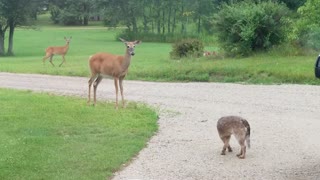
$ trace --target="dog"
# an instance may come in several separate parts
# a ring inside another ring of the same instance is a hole
[[[248,122],[248,121],[241,117],[237,116],[224,116],[219,119],[217,123],[217,129],[220,137],[224,144],[221,154],[221,155],[225,155],[226,154],[226,150],[227,148],[229,152],[232,152],[232,148],[230,146],[229,142],[232,134],[234,135],[241,147],[241,150],[237,157],[244,160],[246,152],[246,147],[245,142],[245,140],[249,149],[250,147],[250,126]]]
[[[207,57],[208,56],[216,56],[217,55],[215,51],[210,52],[208,51],[204,51],[203,54],[203,56]]]

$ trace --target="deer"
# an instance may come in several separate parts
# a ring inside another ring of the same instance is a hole
[[[96,94],[97,88],[104,76],[113,77],[116,94],[115,108],[118,109],[118,90],[120,85],[120,90],[122,101],[122,106],[124,109],[125,105],[123,91],[123,81],[128,71],[131,61],[131,57],[135,55],[135,45],[141,44],[141,40],[137,40],[129,42],[121,38],[118,38],[126,45],[126,50],[124,55],[116,55],[104,52],[97,53],[89,57],[89,66],[91,73],[90,78],[88,82],[89,89],[88,94],[88,100],[87,102],[90,106],[90,101],[91,87],[93,84],[94,96],[94,101],[93,105],[96,106]]]
[[[250,149],[250,126],[248,122],[248,121],[241,117],[237,116],[224,116],[219,119],[217,123],[217,129],[220,137],[224,144],[221,154],[221,155],[225,155],[225,153],[227,148],[229,152],[232,152],[232,149],[229,143],[232,134],[234,135],[241,147],[241,151],[240,152],[237,156],[238,158],[243,159],[245,158],[246,150],[245,141]]]
[[[46,62],[44,61],[50,57],[50,63],[51,63],[53,67],[54,65],[52,61],[52,59],[54,55],[61,55],[63,59],[62,63],[58,66],[61,67],[61,66],[65,61],[65,56],[67,53],[69,48],[69,44],[72,38],[73,37],[68,38],[64,37],[65,42],[66,40],[66,45],[64,46],[49,46],[45,51],[46,54],[43,59],[43,64]]]

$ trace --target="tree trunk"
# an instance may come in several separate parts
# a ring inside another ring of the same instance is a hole
[[[6,25],[3,29],[2,25],[0,25],[0,56],[4,56],[5,54],[4,39],[5,41],[5,34],[7,27]]]
[[[181,33],[184,34],[186,30],[185,31],[185,27],[186,29],[185,24],[184,10],[184,6],[182,3],[181,11],[182,15],[181,26]]]
[[[178,9],[174,8],[173,18],[172,31],[173,35],[174,34],[176,25],[176,12],[177,10]]]
[[[147,18],[145,14],[143,14],[143,23],[144,29],[144,33],[147,33],[148,31],[148,23]]]
[[[160,10],[161,12],[160,5],[160,1],[158,0],[156,2],[157,14],[157,18],[156,16],[157,22],[157,33],[160,34],[161,32],[161,14]]]
[[[15,27],[14,22],[9,22],[9,39],[8,48],[7,55],[12,56],[14,55],[13,50],[13,39],[14,31]]]
[[[89,8],[87,4],[84,4],[83,6],[84,14],[83,21],[83,25],[87,26],[89,21]]]
[[[172,4],[169,5],[168,19],[168,33],[172,32],[171,31],[171,18],[172,8]]]
[[[138,28],[136,19],[135,14],[133,9],[130,10],[131,17],[130,20],[131,18],[132,29],[134,33],[137,33],[138,32]]]
[[[148,5],[146,5],[146,0],[144,0],[143,3],[143,8],[144,8],[143,13],[143,28],[144,26],[143,30],[144,28],[144,33],[147,33],[148,31],[148,20],[146,15],[145,8],[144,7]]]
[[[86,15],[85,14],[83,21],[83,25],[87,26],[88,25],[89,17]]]
[[[200,34],[201,30],[201,16],[199,14],[198,21],[198,34]]]
[[[0,56],[4,56],[5,54],[4,39],[5,37],[3,33],[1,31],[0,36]]]
[[[162,34],[165,34],[165,11],[163,8],[162,19]]]

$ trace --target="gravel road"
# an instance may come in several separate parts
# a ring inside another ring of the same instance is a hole
[[[194,179],[204,180],[218,179],[283,179],[320,180],[320,86],[298,85],[253,85],[214,83],[159,83],[124,80],[125,99],[147,103],[159,110],[159,131],[149,142],[146,148],[141,151],[130,163],[114,174],[113,180],[130,179],[158,180],[173,179],[177,180]],[[0,87],[49,92],[66,95],[87,96],[87,78],[23,74],[0,73]],[[231,139],[231,145],[235,151],[224,156],[220,155],[222,144],[216,129],[216,123],[219,117],[227,115],[238,115],[247,119],[251,126],[251,149],[248,149],[246,159],[241,160],[236,157],[236,153],[240,149],[234,138]],[[115,100],[113,81],[105,78],[98,88],[98,100]]]

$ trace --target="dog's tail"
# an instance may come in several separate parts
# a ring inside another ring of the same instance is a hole
[[[242,118],[242,122],[246,128],[247,129],[246,134],[246,142],[249,149],[250,147],[250,126],[247,120],[243,119]]]

